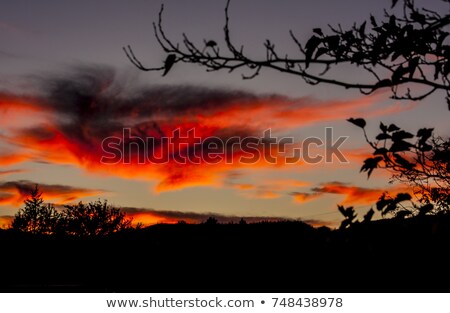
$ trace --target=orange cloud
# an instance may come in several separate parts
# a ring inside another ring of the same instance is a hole
[[[315,193],[297,192],[292,192],[291,195],[294,199],[296,202],[303,203],[307,201],[313,200],[321,196],[321,194],[319,193]]]
[[[330,183],[324,184],[320,187],[312,189],[315,193],[329,193],[334,194],[345,195],[345,199],[341,203],[346,205],[351,204],[371,204],[375,203],[384,191],[380,189],[366,188],[348,185],[339,182]]]
[[[8,162],[15,163],[29,159],[55,163],[76,165],[89,171],[129,178],[138,178],[158,180],[157,191],[162,191],[201,185],[219,186],[226,172],[241,168],[284,167],[283,158],[276,158],[275,162],[269,162],[261,156],[271,153],[275,156],[280,156],[279,146],[274,145],[268,150],[262,141],[263,133],[268,128],[283,131],[318,122],[344,119],[362,112],[376,112],[373,106],[378,96],[363,97],[347,101],[322,101],[310,98],[292,99],[276,95],[257,95],[240,91],[213,89],[189,86],[152,86],[131,92],[115,78],[114,70],[102,68],[75,69],[73,76],[43,78],[38,84],[43,89],[40,97],[22,97],[0,94],[0,108],[6,108],[10,114],[28,112],[28,116],[38,116],[37,121],[9,126],[4,137],[9,143],[31,151],[26,155],[0,156],[0,164]],[[259,193],[263,197],[275,197],[279,194],[276,189],[271,188]],[[164,139],[171,143],[181,141],[180,145],[171,149],[166,148]],[[238,145],[236,140],[248,139],[247,144]],[[167,161],[161,163],[154,160],[162,158]],[[218,141],[225,144],[218,148]]]
[[[245,196],[249,198],[268,199],[273,199],[278,198],[286,194],[290,190],[295,188],[308,186],[310,183],[298,180],[292,179],[276,179],[272,180],[267,180],[261,183],[256,184],[244,183],[235,183],[232,181],[227,181],[226,185],[238,190]]]
[[[73,202],[83,197],[99,195],[105,191],[99,190],[73,187],[65,185],[38,184],[39,189],[43,194],[43,199],[47,202],[51,202],[55,201],[61,204]],[[0,183],[0,205],[4,205],[21,206],[26,199],[30,197],[31,191],[36,187],[36,183],[24,180],[18,181],[9,181]]]
[[[0,155],[0,165],[2,166],[6,166],[19,163],[24,162],[30,159],[31,158],[30,156],[26,154],[13,153],[11,154],[6,154]]]
[[[407,192],[409,188],[402,186],[394,186],[388,189],[366,188],[350,185],[340,182],[322,183],[319,187],[312,188],[310,193],[296,192],[291,193],[295,201],[302,203],[308,201],[316,199],[324,195],[331,194],[343,195],[344,199],[340,204],[347,205],[355,205],[374,204],[384,192],[393,192],[391,193]]]

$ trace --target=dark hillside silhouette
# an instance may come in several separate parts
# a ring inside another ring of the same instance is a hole
[[[419,215],[406,219],[390,219],[359,223],[350,223],[349,227],[333,230],[326,227],[315,228],[305,223],[288,221],[247,223],[243,219],[238,223],[221,224],[213,216],[200,224],[176,223],[133,228],[120,210],[110,206],[105,201],[69,206],[43,231],[35,231],[36,228],[12,228],[0,231],[0,244],[5,257],[2,262],[5,269],[0,282],[0,291],[31,291],[156,292],[382,292],[450,292],[450,217],[447,210],[437,215]],[[43,205],[41,195],[36,186],[21,212]],[[19,213],[15,218],[21,220],[24,215]]]
[[[450,214],[438,216],[426,216],[401,220],[391,219],[356,225],[346,230],[331,230],[325,227],[317,229],[301,222],[274,222],[247,224],[185,224],[159,225],[96,237],[50,236],[12,231],[0,231],[0,242],[5,256],[2,265],[9,270],[4,273],[0,285],[1,291],[71,291],[122,292],[347,292],[450,292]]]

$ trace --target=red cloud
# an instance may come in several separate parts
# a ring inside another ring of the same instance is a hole
[[[28,155],[26,154],[12,153],[10,154],[6,154],[0,155],[0,165],[2,166],[6,166],[23,162],[28,160],[32,158]]]
[[[0,162],[18,162],[31,158],[54,163],[75,164],[87,170],[125,177],[159,180],[158,191],[201,185],[220,185],[225,172],[238,168],[283,166],[283,159],[279,158],[273,164],[261,157],[250,163],[238,162],[243,157],[249,158],[248,150],[239,149],[232,141],[236,138],[261,138],[265,129],[286,130],[317,122],[341,119],[358,115],[360,111],[376,112],[372,107],[376,97],[366,97],[349,101],[321,101],[309,98],[290,99],[285,97],[270,95],[260,96],[244,92],[184,86],[150,87],[131,92],[114,79],[114,72],[106,69],[81,69],[72,76],[44,79],[41,83],[43,96],[37,98],[0,95],[0,107],[7,107],[9,111],[29,110],[33,114],[44,113],[38,121],[29,126],[7,128],[6,137],[9,143],[28,149],[32,153],[26,156],[0,157]],[[189,159],[184,165],[176,160],[184,157],[198,158],[194,153],[195,142],[193,138],[186,139],[183,146],[170,151],[164,148],[163,138],[175,139],[176,129],[185,137],[192,130],[201,142],[200,156],[194,164]],[[228,150],[216,153],[216,159],[205,160],[212,138],[228,143]],[[155,164],[144,154],[150,151],[156,156],[168,158],[164,164]],[[261,155],[263,146],[261,142],[252,144],[253,155]],[[106,156],[119,161],[106,164],[100,160]],[[274,197],[276,190],[269,190],[260,195]],[[278,147],[273,146],[271,153],[279,155]],[[148,144],[147,137],[155,140]],[[130,129],[126,137],[124,129]],[[113,138],[122,138],[120,143]]]
[[[374,204],[384,191],[380,189],[366,188],[348,185],[338,182],[330,183],[324,184],[320,187],[312,189],[315,193],[327,193],[345,195],[345,197],[341,204]]]

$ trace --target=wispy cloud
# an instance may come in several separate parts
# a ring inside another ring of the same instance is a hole
[[[355,205],[374,204],[384,192],[391,192],[393,193],[404,192],[408,189],[404,186],[393,186],[390,188],[366,188],[352,185],[342,182],[329,182],[320,184],[318,187],[311,188],[310,192],[292,192],[291,195],[294,199],[296,201],[300,203],[313,200],[328,194],[344,195],[344,197],[340,204],[349,205]]]
[[[239,191],[243,195],[249,198],[268,199],[274,199],[278,198],[282,196],[290,195],[292,192],[289,190],[295,190],[296,188],[309,186],[310,183],[303,181],[292,179],[271,179],[256,183],[239,183],[233,182],[233,179],[226,180],[226,186],[230,187]]]
[[[178,211],[159,210],[136,208],[129,208],[125,207],[121,209],[128,216],[133,218],[134,223],[141,223],[144,225],[151,225],[161,223],[176,223],[180,221],[184,221],[188,223],[200,223],[204,222],[210,217],[214,218],[221,223],[237,223],[242,219],[249,223],[265,221],[274,221],[293,220],[285,217],[263,216],[240,216],[226,215],[214,213],[207,213],[209,212],[202,213]]]
[[[55,184],[38,184],[34,182],[26,180],[20,180],[18,181],[14,181],[0,182],[0,205],[7,205],[18,206],[22,205],[24,200],[30,196],[32,190],[38,185],[40,191],[43,193],[43,197],[45,201],[50,202],[67,203],[76,201],[81,198],[91,196],[99,195],[105,192],[104,190],[82,188],[65,185]]]
[[[19,169],[13,169],[9,170],[0,170],[0,176],[5,176],[13,174],[25,172],[25,170]]]

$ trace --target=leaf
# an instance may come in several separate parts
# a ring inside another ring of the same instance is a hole
[[[400,128],[394,124],[390,124],[388,128],[388,132],[391,132],[400,130]]]
[[[364,21],[359,28],[359,30],[358,31],[361,38],[365,38],[365,31],[366,25],[366,21]]]
[[[398,193],[395,198],[394,201],[397,203],[404,201],[407,201],[412,199],[412,196],[408,193]]]
[[[346,212],[343,206],[342,205],[338,205],[338,209],[343,216],[346,217]]]
[[[370,178],[370,176],[374,169],[378,167],[378,163],[383,160],[383,157],[379,156],[377,157],[371,158],[367,158],[364,162],[363,166],[361,167],[360,172],[367,172],[368,174],[368,178]]]
[[[390,212],[396,209],[397,208],[396,203],[392,202],[390,202],[387,206],[382,213],[382,215],[385,215]]]
[[[332,36],[328,36],[324,38],[324,39],[328,46],[330,50],[335,51],[338,49],[339,45],[340,38],[338,35],[334,35]]]
[[[376,203],[376,207],[378,211],[382,211],[386,205],[387,205],[393,201],[385,198],[385,194],[383,193],[380,197]]]
[[[375,211],[371,208],[364,216],[364,218],[363,222],[368,223],[366,222],[370,222],[374,215]]]
[[[427,140],[430,136],[431,138],[432,133],[434,129],[435,128],[423,128],[419,129],[417,133],[417,137],[427,138]]]
[[[315,55],[314,59],[317,59],[322,55],[328,52],[328,49],[324,47],[319,47],[321,48],[317,49],[317,51]]]
[[[398,83],[403,76],[407,73],[409,72],[408,67],[404,67],[401,65],[394,70],[394,71],[391,78],[393,83]]]
[[[383,148],[377,148],[374,152],[373,154],[376,155],[386,155],[388,151],[386,148],[382,147]]]
[[[389,134],[385,133],[381,133],[377,135],[376,138],[378,140],[384,140],[389,139],[392,137]]]
[[[359,118],[353,119],[355,118],[350,118],[348,119],[347,120],[347,121],[361,128],[363,128],[366,126],[366,122],[363,118]]]
[[[214,40],[210,40],[206,42],[205,45],[207,47],[213,47],[217,46],[217,44]]]
[[[396,163],[409,170],[411,170],[414,166],[415,165],[411,163],[405,159],[401,156],[395,153],[393,155]]]
[[[313,55],[318,46],[322,41],[320,38],[314,35],[307,41],[307,42],[305,46],[305,65],[307,69],[309,65]]]
[[[345,211],[346,213],[346,217],[350,220],[352,220],[357,217],[356,216],[355,211],[353,207],[348,207]]]
[[[402,55],[403,50],[401,49],[395,49],[392,55],[391,60],[391,61],[395,61],[400,55]]]
[[[419,63],[419,57],[415,57],[409,61],[408,69],[409,73],[409,77],[410,79],[413,78],[414,73]]]
[[[381,122],[380,121],[380,126],[379,126],[383,133],[386,133],[387,131],[387,126],[385,125]]]
[[[394,132],[392,135],[392,140],[395,141],[399,141],[405,139],[409,139],[414,137],[414,135],[410,133],[403,130],[401,130]]]
[[[442,69],[442,64],[440,63],[435,63],[434,79],[437,80]]]
[[[420,140],[425,142],[425,141],[431,137],[434,130],[434,128],[420,128],[417,133],[417,137],[420,137]]]
[[[414,21],[419,23],[423,25],[424,24],[426,23],[426,19],[425,15],[422,14],[415,10],[410,14],[410,18]]]
[[[375,19],[373,15],[370,15],[370,20],[373,27],[377,27],[378,26]]]
[[[322,32],[321,28],[315,28],[314,27],[313,32],[320,36],[323,36],[323,32]]]
[[[421,216],[425,215],[430,212],[434,209],[434,205],[430,203],[428,204],[426,204],[419,208],[419,215]]]
[[[165,76],[170,70],[174,64],[176,60],[176,55],[174,54],[169,54],[166,59],[164,63],[164,72],[162,76]]]
[[[399,0],[392,0],[392,2],[391,9],[395,7],[398,1]]]
[[[395,15],[391,15],[389,21],[389,28],[388,30],[392,31],[393,28],[395,31],[396,25],[396,19]]]
[[[391,152],[396,152],[409,151],[412,145],[412,144],[409,143],[402,140],[398,140],[400,141],[394,141],[394,142],[391,146],[389,150]]]

